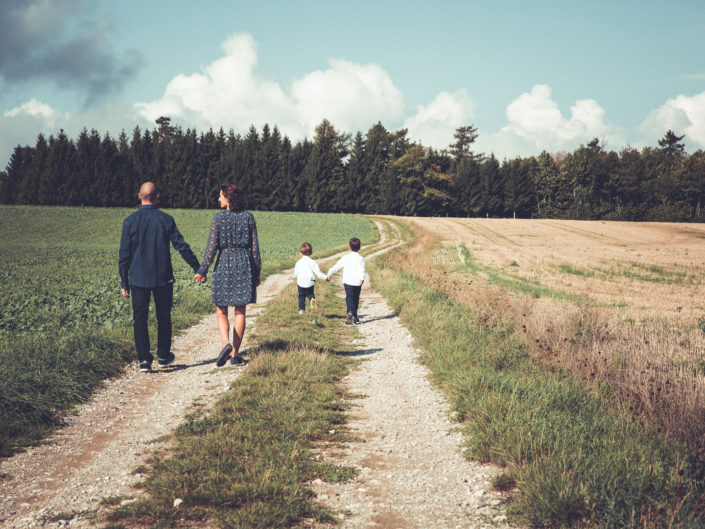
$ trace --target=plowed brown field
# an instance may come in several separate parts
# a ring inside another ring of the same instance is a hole
[[[589,298],[599,303],[633,308],[669,316],[678,314],[681,321],[705,315],[703,293],[705,278],[705,225],[699,224],[607,222],[593,221],[486,219],[425,218],[415,221],[450,245],[465,245],[478,262],[533,281],[538,281],[542,286]]]

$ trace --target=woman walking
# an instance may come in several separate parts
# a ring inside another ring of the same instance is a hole
[[[207,271],[216,256],[212,280],[212,300],[216,308],[217,325],[223,347],[217,358],[217,367],[223,366],[228,360],[235,365],[244,364],[239,352],[245,329],[246,305],[256,302],[256,288],[260,283],[261,260],[254,216],[246,210],[247,202],[246,196],[238,185],[231,183],[223,183],[220,190],[219,202],[224,211],[214,214],[207,245],[200,268],[194,277],[194,281],[205,282]],[[228,310],[230,306],[234,306],[234,315],[232,341],[230,340]]]

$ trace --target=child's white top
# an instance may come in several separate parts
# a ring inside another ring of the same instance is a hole
[[[335,265],[329,270],[327,275],[331,276],[342,268],[343,270],[343,283],[354,286],[360,286],[365,276],[365,259],[357,252],[352,252],[351,252],[341,257]]]
[[[309,256],[303,255],[296,264],[294,269],[294,273],[297,279],[297,285],[303,288],[314,286],[316,277],[322,279],[326,279],[326,276],[322,274],[318,264]]]

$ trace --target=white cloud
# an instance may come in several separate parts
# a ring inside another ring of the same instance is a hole
[[[678,135],[685,134],[685,142],[687,146],[698,148],[705,148],[705,92],[692,96],[679,95],[673,99],[667,100],[665,104],[651,112],[638,129],[649,136],[648,141],[651,145],[655,144],[656,140],[662,138],[669,129]]]
[[[498,158],[535,155],[544,150],[551,152],[566,150],[570,151],[596,138],[606,143],[608,148],[619,149],[626,141],[622,130],[610,124],[606,117],[604,109],[595,101],[591,99],[578,100],[571,108],[571,117],[567,118],[563,116],[556,102],[552,99],[551,88],[547,85],[535,85],[529,93],[524,93],[507,106],[508,124],[495,134],[480,134],[477,144],[478,150],[486,152],[494,152]]]
[[[32,99],[24,103],[19,106],[4,112],[4,117],[16,117],[24,114],[36,117],[43,118],[44,122],[50,127],[59,115],[59,113],[47,104],[39,101],[35,98]]]
[[[12,153],[17,145],[34,145],[37,137],[40,132],[48,135],[58,121],[64,117],[49,105],[33,98],[23,104],[4,112],[0,118],[0,170],[4,170],[6,165],[9,161]]]
[[[83,128],[96,129],[102,135],[108,132],[116,139],[124,129],[129,138],[135,126],[139,125],[142,129],[155,126],[153,122],[144,121],[134,114],[131,107],[121,103],[113,103],[94,108],[77,114],[64,113],[33,97],[32,99],[0,114],[0,170],[4,170],[16,145],[35,145],[37,137],[41,132],[45,137],[56,136],[62,128],[70,138],[76,139]]]
[[[232,128],[236,130],[246,130],[252,124],[260,125],[265,122],[278,123],[276,119],[277,112],[282,106],[287,107],[287,99],[277,83],[256,80],[252,71],[257,62],[255,42],[249,34],[238,34],[232,36],[222,44],[226,55],[218,59],[205,68],[203,73],[189,75],[179,74],[170,81],[162,98],[152,102],[135,104],[134,108],[138,114],[152,122],[161,115],[171,116],[175,122],[197,127]]]
[[[180,74],[169,83],[163,96],[155,101],[134,105],[138,114],[151,121],[162,115],[171,116],[175,122],[191,126],[233,129],[239,132],[245,131],[253,124],[259,128],[265,123],[275,125],[294,140],[312,135],[316,126],[325,118],[341,131],[351,132],[357,129],[366,129],[376,122],[400,119],[403,109],[403,97],[385,70],[374,64],[362,65],[339,59],[329,60],[330,68],[324,71],[314,71],[293,82],[288,92],[276,82],[265,80],[256,74],[257,57],[256,42],[247,32],[231,35],[223,44],[225,55],[204,68],[203,72],[190,75]]]
[[[329,60],[330,68],[324,71],[315,71],[294,82],[291,91],[297,115],[310,131],[325,118],[343,131],[350,132],[367,129],[379,121],[384,122],[397,121],[402,117],[404,105],[402,93],[397,89],[386,71],[376,64],[362,65],[339,59]]]
[[[447,148],[453,141],[454,132],[459,127],[472,124],[474,118],[475,106],[463,88],[453,93],[441,92],[427,107],[419,106],[415,115],[405,120],[403,127],[408,129],[408,137],[413,141],[419,141],[426,146],[430,146],[439,149]]]

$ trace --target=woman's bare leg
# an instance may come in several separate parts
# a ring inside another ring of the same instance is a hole
[[[229,343],[229,329],[228,310],[227,306],[223,307],[217,306],[216,313],[217,325],[222,344],[224,346]]]
[[[245,330],[246,314],[246,304],[241,306],[236,306],[234,309],[233,336],[232,344],[233,346],[232,356],[236,356],[238,354]]]

